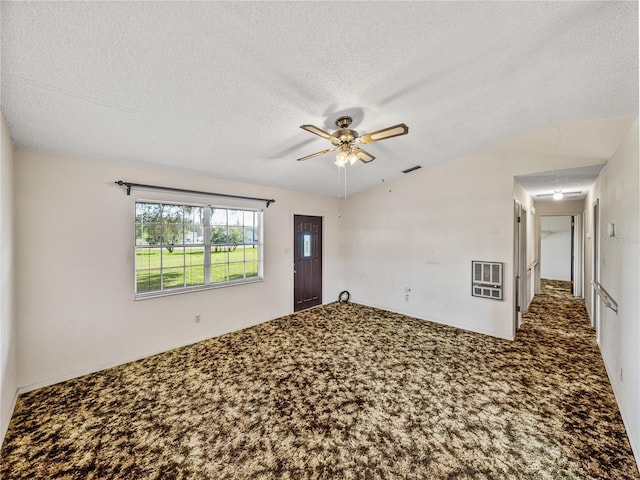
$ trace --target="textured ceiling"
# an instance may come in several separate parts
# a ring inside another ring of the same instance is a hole
[[[553,201],[552,194],[557,191],[561,191],[564,194],[569,194],[564,199],[571,200],[579,200],[585,198],[590,188],[602,170],[603,164],[571,169],[557,170],[526,175],[518,176],[516,178],[523,188],[528,191],[536,202],[545,201]]]
[[[164,167],[219,177],[337,196],[344,192],[331,154],[297,163],[294,159],[329,147],[326,141],[298,128],[311,123],[331,131],[336,117],[347,112],[355,118],[352,127],[362,134],[404,121],[410,127],[410,134],[366,146],[377,159],[369,165],[357,164],[348,170],[348,193],[354,193],[402,175],[401,171],[415,165],[429,166],[537,128],[564,122],[638,114],[638,2],[181,2],[2,2],[1,104],[13,141],[20,146],[65,154]]]

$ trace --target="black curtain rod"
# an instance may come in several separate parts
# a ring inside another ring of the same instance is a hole
[[[118,185],[127,187],[126,188],[127,195],[130,195],[132,188],[139,188],[166,191],[189,194],[193,194],[209,196],[229,198],[260,201],[266,202],[267,209],[270,205],[276,201],[273,199],[269,199],[252,197],[217,193],[199,191],[160,186],[149,185],[136,183],[127,182],[120,180],[115,182]]]

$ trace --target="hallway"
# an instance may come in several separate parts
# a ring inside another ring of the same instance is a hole
[[[640,478],[619,411],[595,338],[583,300],[571,295],[571,282],[541,279],[541,294],[535,296],[523,318],[523,323],[517,334],[516,343],[521,343],[538,363],[537,367],[549,385],[562,385],[562,389],[544,392],[547,399],[556,407],[564,411],[562,428],[568,450],[567,454],[578,457],[583,468],[590,474],[590,478]]]

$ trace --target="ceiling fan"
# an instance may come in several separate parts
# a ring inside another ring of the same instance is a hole
[[[302,161],[334,151],[339,150],[335,163],[340,167],[345,167],[347,163],[354,164],[358,159],[367,164],[374,160],[374,156],[359,148],[359,145],[370,143],[406,134],[408,133],[408,127],[403,123],[363,135],[360,135],[355,131],[348,128],[352,121],[351,116],[342,116],[337,119],[335,123],[338,128],[335,132],[331,133],[325,131],[313,125],[302,125],[301,128],[330,141],[333,145],[333,147],[296,159]]]

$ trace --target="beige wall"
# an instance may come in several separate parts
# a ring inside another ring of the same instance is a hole
[[[351,289],[354,301],[377,306],[421,318],[503,338],[514,338],[513,301],[513,221],[514,176],[532,173],[591,165],[604,162],[590,154],[576,155],[574,145],[565,145],[563,152],[549,141],[556,129],[551,127],[520,138],[429,168],[421,169],[390,184],[386,184],[346,199],[343,215],[343,233],[345,245],[345,285]],[[497,301],[471,297],[471,260],[504,262],[504,301]],[[563,129],[567,138],[580,143],[580,132],[587,132],[593,138],[596,122],[588,122],[588,128],[583,124],[566,125]],[[406,300],[405,288],[411,288],[410,299]],[[549,146],[547,150],[540,147],[546,142]],[[531,146],[518,150],[517,145]]]
[[[73,158],[18,149],[15,156],[17,263],[20,267],[17,272],[18,368],[19,385],[23,391],[253,325],[291,312],[293,304],[292,277],[293,213],[315,214],[324,217],[324,302],[335,300],[341,288],[338,243],[338,212],[339,200],[197,176],[184,175],[162,170],[128,166],[82,158]],[[276,199],[275,203],[264,209],[264,230],[265,252],[263,282],[138,301],[134,301],[133,271],[134,205],[135,198],[190,201],[188,197],[134,190],[130,196],[113,182],[121,179],[131,182]],[[201,323],[194,323],[195,313],[201,314]]]
[[[587,223],[586,227],[589,237],[585,243],[586,251],[585,272],[586,286],[592,279],[592,260],[594,236],[593,205],[598,199],[600,211],[600,282],[618,304],[617,314],[598,301],[596,305],[600,315],[599,336],[599,345],[611,383],[637,459],[640,465],[640,362],[640,227],[639,223],[640,213],[639,187],[640,183],[638,120],[629,130],[615,155],[607,164],[592,189],[585,203]],[[586,304],[592,318],[595,314],[592,301],[593,289],[589,287],[585,289]],[[608,236],[608,223],[615,224],[615,237]]]
[[[13,193],[13,147],[4,118],[0,114],[0,246],[0,439],[4,438],[13,410],[16,399],[17,380],[16,365],[16,331],[14,309],[14,220],[13,210],[14,206]]]

